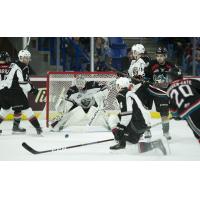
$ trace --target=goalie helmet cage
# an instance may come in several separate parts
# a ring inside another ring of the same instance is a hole
[[[111,88],[107,97],[106,102],[105,110],[107,111],[111,111],[116,110],[118,109],[115,98],[117,93],[114,80],[116,80],[117,76],[116,73],[112,72],[48,72],[47,75],[47,81],[46,86],[47,90],[46,95],[46,126],[49,127],[50,122],[57,117],[58,117],[60,113],[55,110],[55,106],[58,99],[64,96],[69,88],[70,87],[74,85],[74,80],[75,82],[76,77],[80,76],[85,78],[86,81],[96,81],[100,83],[101,84],[110,85],[109,87]]]

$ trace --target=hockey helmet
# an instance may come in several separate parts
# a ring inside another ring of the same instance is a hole
[[[145,53],[145,49],[143,45],[141,44],[137,44],[133,45],[131,49],[132,49],[133,52],[137,52],[137,54],[141,54]]]
[[[156,54],[167,54],[167,49],[164,47],[158,47],[156,51]]]
[[[75,84],[78,89],[83,89],[85,87],[86,83],[86,81],[84,77],[80,76],[75,79]]]
[[[10,55],[7,53],[9,52],[3,51],[1,52],[0,53],[0,61],[5,61],[3,62],[9,63],[11,60]]]
[[[123,88],[128,88],[130,83],[128,78],[124,77],[121,77],[117,79],[116,82],[116,88],[118,91]]]
[[[179,68],[181,67],[176,66],[172,68],[167,72],[167,77],[169,82],[179,79],[183,78],[183,74],[181,69]]]
[[[21,62],[25,61],[24,60],[24,58],[28,60],[29,62],[31,59],[31,53],[27,50],[20,50],[18,54],[18,57]]]

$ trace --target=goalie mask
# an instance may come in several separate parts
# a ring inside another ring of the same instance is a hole
[[[129,88],[129,83],[130,85],[129,79],[124,77],[121,77],[117,79],[116,82],[116,87],[117,91],[119,91],[123,88]]]
[[[20,50],[18,54],[19,61],[23,63],[28,65],[28,64],[31,60],[31,53],[27,50]]]
[[[86,80],[82,77],[77,77],[75,81],[75,84],[78,89],[83,89],[84,88],[86,84]]]

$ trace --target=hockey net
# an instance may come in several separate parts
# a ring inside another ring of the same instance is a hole
[[[115,81],[117,76],[115,73],[111,72],[48,72],[47,77],[47,96],[46,109],[46,113],[47,127],[50,127],[49,126],[53,120],[57,117],[59,117],[60,113],[56,111],[55,107],[56,103],[59,99],[60,98],[64,96],[70,87],[74,85],[75,79],[80,75],[85,78],[86,81],[95,81],[101,84],[109,85],[109,93],[106,100],[105,107],[105,112],[112,112],[117,110],[118,108],[116,97],[117,92],[115,86]],[[81,123],[81,122],[77,124],[78,127]]]

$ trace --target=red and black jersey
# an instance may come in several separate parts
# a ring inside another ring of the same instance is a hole
[[[164,65],[160,65],[157,61],[158,60],[153,60],[145,70],[145,77],[152,83],[157,87],[161,88],[162,89],[166,89],[168,85],[167,74],[167,73],[170,69],[174,67],[175,66],[171,63],[167,61],[166,61]]]
[[[7,75],[10,71],[11,70],[10,65],[11,64],[0,64],[0,81],[5,80]]]
[[[187,119],[187,118],[190,114],[198,109],[200,109],[200,90],[199,92],[200,85],[200,81],[197,79],[184,78],[172,82],[168,88],[167,91],[167,95],[169,96],[170,100],[170,108],[171,112],[174,117],[179,117],[183,119]]]

